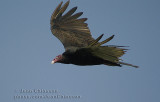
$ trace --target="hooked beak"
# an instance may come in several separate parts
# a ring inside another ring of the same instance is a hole
[[[51,64],[54,64],[56,62],[52,61]]]

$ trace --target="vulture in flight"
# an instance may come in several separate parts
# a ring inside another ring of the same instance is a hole
[[[102,38],[103,34],[101,35],[96,39],[94,39],[91,35],[91,33],[88,27],[88,24],[84,22],[88,19],[86,18],[78,18],[84,13],[82,12],[75,13],[77,7],[74,7],[67,12],[68,13],[63,14],[67,8],[69,4],[70,1],[67,1],[62,7],[62,4],[63,2],[60,3],[54,11],[51,17],[50,23],[51,27],[51,31],[53,35],[59,39],[63,45],[65,49],[65,51],[64,53],[57,56],[56,57],[56,58],[52,60],[52,64],[56,63],[73,64],[82,66],[89,65],[98,65],[102,64],[110,66],[120,66],[124,65],[131,66],[137,68],[138,68],[138,66],[130,64],[123,62],[122,61],[120,58],[123,54],[124,55],[127,49],[124,49],[124,46],[108,45],[102,45],[110,41],[114,36],[114,35],[101,42],[98,41]]]

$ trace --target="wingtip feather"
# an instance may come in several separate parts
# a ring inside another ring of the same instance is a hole
[[[59,10],[59,15],[61,13],[62,14],[67,8],[70,2],[69,0],[62,6],[62,7],[60,11]]]
[[[104,34],[101,34],[96,40],[89,45],[89,47],[94,46],[96,44],[97,44],[98,41],[102,38]]]
[[[57,6],[52,15],[51,19],[54,19],[58,13],[62,5],[63,1],[61,1],[61,3]]]

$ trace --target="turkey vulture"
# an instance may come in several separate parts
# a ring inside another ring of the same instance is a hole
[[[83,13],[84,12],[74,13],[76,11],[77,7],[74,7],[65,14],[63,14],[67,8],[69,4],[70,1],[67,1],[62,7],[62,4],[63,2],[60,3],[54,11],[51,17],[50,23],[51,27],[51,31],[53,35],[57,37],[62,43],[65,49],[65,51],[64,53],[59,55],[54,59],[52,60],[51,64],[57,63],[72,64],[84,66],[85,65],[98,65],[102,64],[112,66],[117,66],[126,65],[138,68],[138,66],[122,62],[122,60],[118,57],[121,57],[125,53],[127,49],[124,49],[124,46],[107,45],[103,46],[102,45],[110,41],[114,36],[114,35],[101,42],[98,41],[102,38],[103,34],[101,35],[96,39],[92,38],[91,33],[88,27],[88,24],[84,22],[88,19],[86,18],[79,18]]]

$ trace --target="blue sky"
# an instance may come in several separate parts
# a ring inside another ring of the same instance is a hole
[[[130,46],[128,53],[121,58],[126,62],[141,66],[137,69],[128,66],[118,67],[112,67],[103,65],[95,66],[81,66],[61,64],[50,64],[51,60],[56,56],[64,52],[63,46],[59,40],[51,34],[50,27],[50,17],[53,11],[60,2],[60,0],[1,0],[0,3],[0,77],[1,86],[0,84],[0,102],[7,102],[57,102],[160,102],[160,70],[159,65],[160,49],[159,45],[160,41],[160,9],[160,0],[99,0],[95,1],[77,0],[71,0],[68,10],[75,6],[79,6],[77,12],[84,12],[83,16],[88,18],[87,22],[94,38],[98,37],[100,34],[104,33],[104,39],[114,34],[115,38],[107,44],[116,45],[123,45]],[[20,96],[53,95],[80,96],[80,99],[48,99],[50,98],[42,99],[14,99],[14,97],[19,95]],[[57,90],[57,93],[33,93],[34,88],[36,90]],[[29,93],[26,92],[21,93],[21,90],[33,91]],[[68,0],[64,0],[65,3]]]

